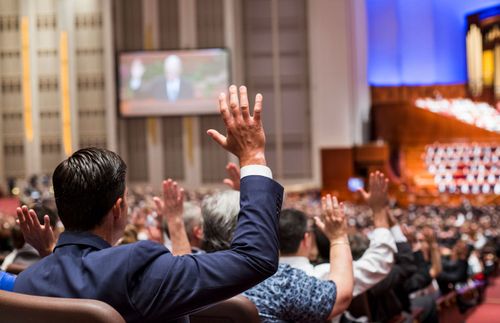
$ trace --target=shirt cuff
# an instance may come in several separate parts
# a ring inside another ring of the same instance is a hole
[[[241,179],[247,176],[255,175],[262,176],[272,179],[273,179],[272,172],[270,168],[266,166],[260,165],[249,165],[242,167],[240,171],[240,177]]]
[[[390,228],[391,232],[394,238],[397,243],[402,242],[407,242],[407,240],[401,229],[402,228],[398,225],[396,225]]]

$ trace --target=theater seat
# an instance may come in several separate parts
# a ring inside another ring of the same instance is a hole
[[[190,322],[193,323],[259,323],[260,321],[257,309],[253,303],[245,297],[241,295],[239,295],[217,304],[194,314],[190,316]]]
[[[75,323],[85,323],[89,322],[104,323],[125,323],[125,321],[117,311],[107,304],[103,302],[95,300],[46,297],[28,295],[4,291],[0,291],[0,321],[12,323],[64,323],[68,322]]]

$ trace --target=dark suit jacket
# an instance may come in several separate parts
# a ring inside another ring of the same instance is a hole
[[[403,305],[400,301],[397,294],[398,286],[402,286],[406,280],[410,277],[417,271],[417,267],[414,261],[414,257],[411,246],[405,242],[396,243],[398,251],[395,255],[395,263],[390,273],[380,282],[369,290],[368,291],[368,296],[372,317],[376,321],[386,321],[398,314],[403,310]]]
[[[147,98],[167,101],[172,102],[179,100],[191,99],[193,97],[194,93],[192,85],[189,81],[184,78],[180,78],[179,92],[176,98],[172,99],[167,96],[166,83],[167,81],[163,75],[155,78],[148,82],[148,84],[144,84],[144,88],[138,90],[138,94],[136,96],[139,98]]]
[[[187,321],[187,315],[203,307],[236,295],[259,283],[275,273],[278,266],[278,220],[282,202],[283,188],[271,179],[261,176],[247,176],[241,180],[241,209],[236,229],[230,250],[201,255],[173,256],[164,246],[150,241],[145,241],[117,247],[112,247],[104,240],[87,232],[82,233],[66,232],[61,235],[53,254],[45,258],[18,275],[13,291],[35,295],[97,299],[106,302],[120,312],[127,322],[166,322],[172,320]]]

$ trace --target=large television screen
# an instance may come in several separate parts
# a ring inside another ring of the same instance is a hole
[[[134,117],[145,116],[181,115],[205,114],[218,113],[217,100],[219,93],[227,91],[229,83],[229,64],[227,51],[223,49],[201,49],[199,50],[160,51],[127,52],[121,53],[119,57],[119,103],[122,116]]]

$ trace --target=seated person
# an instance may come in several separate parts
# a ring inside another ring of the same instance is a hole
[[[390,272],[394,258],[394,254],[397,250],[394,239],[389,229],[389,219],[386,209],[388,202],[387,190],[388,182],[383,173],[377,172],[370,174],[370,193],[362,190],[361,194],[372,210],[375,230],[371,233],[369,247],[359,253],[363,256],[357,257],[353,264],[354,282],[353,297],[359,295],[378,283]],[[280,218],[280,263],[288,264],[293,267],[304,271],[309,275],[323,279],[328,279],[330,270],[330,264],[326,263],[314,266],[309,261],[308,257],[311,251],[313,235],[312,230],[308,227],[306,215],[298,210],[289,209],[282,211]],[[236,165],[229,163],[226,168],[228,176],[223,182],[235,190],[239,189],[239,171]],[[327,242],[325,254],[329,254],[328,239],[323,239]]]
[[[0,267],[0,270],[12,272],[16,273],[32,265],[41,259],[38,251],[29,244],[25,242],[22,232],[19,226],[14,226],[11,230],[11,236],[14,249],[12,252],[7,255]],[[15,271],[12,271],[15,266]]]
[[[469,251],[465,242],[461,240],[458,240],[451,250],[443,247],[442,254],[443,254],[442,261],[442,270],[437,277],[437,282],[438,282],[441,294],[446,294],[454,290],[456,283],[465,283],[468,277],[467,272],[468,268],[468,264],[467,260]]]
[[[389,229],[389,216],[386,209],[388,200],[387,193],[387,186],[388,182],[383,174],[377,171],[377,172],[370,174],[370,192],[368,193],[363,190],[362,195],[365,200],[372,211],[373,224],[375,229],[371,232],[369,244],[367,250],[358,250],[352,249],[355,260],[353,263],[354,283],[353,297],[363,293],[378,283],[390,272],[394,259],[394,254],[397,250],[395,241]],[[315,266],[315,276],[325,278],[330,265],[328,263]],[[349,235],[350,241],[355,239],[355,235]],[[357,255],[354,254],[355,250]]]
[[[205,253],[202,246],[203,240],[203,219],[201,213],[201,209],[199,205],[193,202],[184,202],[183,207],[183,215],[184,225],[191,249],[191,254]],[[165,221],[158,226],[161,232],[162,239],[162,243],[168,248],[172,248],[172,242],[169,237],[168,225]],[[154,202],[158,203],[157,198]]]
[[[331,249],[330,259],[332,264],[328,280],[320,280],[307,274],[303,271],[292,267],[288,264],[280,263],[277,273],[262,283],[248,290],[243,294],[256,304],[262,322],[276,322],[280,321],[301,322],[323,322],[341,313],[349,306],[352,295],[352,259],[347,238],[345,217],[335,198],[328,196],[323,199],[323,214],[322,219],[317,219],[317,225],[323,230],[330,241]],[[208,252],[227,248],[233,236],[239,208],[238,201],[238,192],[232,191],[227,191],[206,198],[202,204],[202,214],[204,219],[205,249]],[[294,216],[298,214],[290,212],[289,216]]]
[[[214,130],[208,130],[211,137],[223,147],[237,156],[242,167],[241,194],[241,204],[236,231],[229,250],[210,254],[175,256],[161,244],[145,241],[112,247],[122,236],[127,222],[127,189],[125,183],[126,165],[118,155],[105,149],[93,148],[80,149],[60,164],[53,173],[54,192],[60,219],[67,230],[60,235],[53,253],[21,273],[15,282],[14,291],[33,295],[97,299],[106,302],[117,310],[127,322],[147,322],[188,321],[187,315],[210,304],[223,300],[238,294],[271,276],[276,272],[278,263],[278,218],[282,200],[283,188],[271,179],[271,171],[266,165],[264,149],[265,137],[261,122],[262,96],[257,94],[253,117],[250,116],[246,87],[241,87],[239,101],[236,86],[230,86],[230,109],[223,93],[219,98],[220,111],[227,129],[227,138]],[[173,254],[189,253],[190,249],[182,218],[183,191],[176,184],[165,180],[163,189],[170,192],[169,199],[161,201],[160,215],[167,217],[172,239],[180,249]],[[25,212],[21,212],[20,223],[25,226]]]

